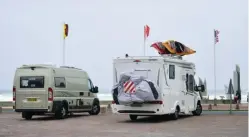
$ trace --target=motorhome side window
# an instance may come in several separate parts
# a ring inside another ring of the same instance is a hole
[[[116,84],[118,81],[117,71],[115,67],[115,76]]]
[[[175,79],[175,65],[169,65],[169,79]]]
[[[42,76],[21,76],[20,79],[20,88],[44,88],[44,77]]]
[[[66,86],[66,82],[64,77],[55,77],[54,79],[55,83],[55,87],[60,88],[65,88]]]
[[[193,91],[194,89],[194,77],[191,73],[188,77],[188,85],[189,83],[188,87],[189,91]]]
[[[158,71],[157,82],[158,87],[159,86],[159,82],[160,74],[160,68]]]

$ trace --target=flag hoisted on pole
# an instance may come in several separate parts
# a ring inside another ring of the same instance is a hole
[[[64,40],[68,35],[68,24],[65,24],[64,22],[64,31],[63,36],[64,34]]]
[[[64,22],[63,27],[63,65],[65,65],[65,40],[68,35],[68,28],[69,30],[68,24],[65,24]]]
[[[144,28],[144,57],[145,55],[146,41],[150,33],[150,27],[147,25],[145,25]]]
[[[216,98],[216,59],[215,46],[219,41],[219,31],[214,29],[214,86],[215,92],[214,103],[215,107],[217,105]]]

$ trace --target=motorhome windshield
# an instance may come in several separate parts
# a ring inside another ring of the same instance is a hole
[[[20,88],[44,88],[44,76],[23,76],[21,77],[20,78]]]

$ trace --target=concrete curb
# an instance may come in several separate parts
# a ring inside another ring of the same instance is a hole
[[[111,111],[111,105],[109,104],[107,105],[101,105],[100,108],[100,113],[103,114],[104,114]]]
[[[230,110],[233,112],[248,112],[248,110]],[[204,111],[231,111],[229,110],[201,110]]]

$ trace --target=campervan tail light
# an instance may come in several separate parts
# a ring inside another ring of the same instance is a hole
[[[137,62],[137,63],[142,61],[140,60],[135,60],[132,62]]]

